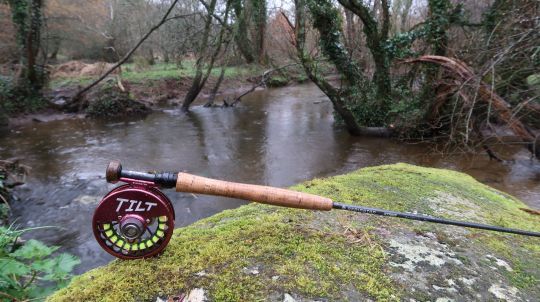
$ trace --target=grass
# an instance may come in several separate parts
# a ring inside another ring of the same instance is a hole
[[[339,211],[319,212],[281,208],[257,204],[251,204],[232,210],[228,210],[183,228],[176,229],[167,249],[159,258],[129,261],[116,261],[75,278],[69,286],[50,297],[48,301],[155,301],[157,296],[172,295],[203,287],[213,301],[263,301],[275,296],[278,301],[286,292],[309,299],[393,301],[406,296],[403,288],[391,276],[385,242],[374,230],[383,228],[392,232],[407,230],[414,232],[420,224],[403,220],[362,215]],[[363,169],[345,175],[309,181],[293,187],[293,189],[325,196],[337,201],[409,212],[417,211],[431,214],[435,211],[430,205],[442,192],[450,194],[458,201],[448,205],[452,211],[442,212],[441,216],[457,219],[464,218],[454,210],[461,205],[463,213],[471,211],[485,222],[540,231],[540,221],[535,217],[520,210],[524,206],[519,200],[479,183],[469,176],[454,171],[418,167],[405,164],[397,164]],[[516,269],[505,277],[513,284],[525,289],[536,286],[539,272],[534,263],[540,257],[539,240],[515,236],[471,230],[468,249],[481,251],[479,257],[489,253],[505,259],[513,259]],[[449,227],[421,224],[432,232],[453,234]],[[257,267],[258,274],[249,273],[249,268]],[[443,203],[438,205],[442,210],[448,206]],[[428,294],[418,291],[417,297]]]
[[[144,67],[139,67],[134,63],[127,63],[122,66],[122,79],[134,83],[143,83],[149,80],[157,80],[172,79],[189,78],[195,75],[195,60],[187,60],[182,62],[182,68],[178,67],[175,63],[157,63],[153,65],[149,65]],[[251,65],[244,65],[240,66],[234,66],[226,67],[225,72],[225,78],[232,79],[260,75],[262,71],[259,66]],[[50,87],[54,89],[61,87],[83,85],[88,84],[97,77],[81,77],[71,78],[56,78],[51,80]],[[211,73],[211,77],[218,77],[221,71],[221,67],[214,67]]]

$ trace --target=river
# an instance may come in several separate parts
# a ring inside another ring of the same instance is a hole
[[[503,164],[492,161],[484,154],[474,156],[459,154],[444,156],[435,152],[433,148],[424,144],[410,144],[388,139],[352,137],[343,129],[334,125],[331,104],[314,85],[304,85],[258,91],[247,97],[236,108],[204,108],[196,105],[190,114],[183,114],[176,107],[160,109],[143,119],[131,120],[98,121],[87,119],[75,119],[25,125],[0,133],[0,158],[19,158],[32,169],[26,184],[16,189],[15,195],[19,200],[12,203],[12,220],[21,227],[54,226],[48,229],[35,231],[30,235],[50,244],[61,245],[61,250],[80,256],[82,263],[75,269],[78,274],[108,262],[113,259],[97,245],[91,231],[92,214],[100,198],[115,186],[104,181],[105,168],[110,160],[119,159],[126,168],[134,170],[160,170],[185,171],[199,175],[235,181],[284,187],[312,178],[339,174],[368,166],[401,162],[452,169],[468,173],[482,182],[519,197],[533,208],[540,209],[540,168],[533,165],[527,152],[521,148],[506,148],[502,154],[505,158],[513,159],[513,163]],[[237,200],[177,193],[167,189],[167,194],[173,202],[176,213],[176,226],[181,227],[218,212],[245,204]]]

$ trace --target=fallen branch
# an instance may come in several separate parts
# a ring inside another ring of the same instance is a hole
[[[461,85],[468,82],[473,82],[478,83],[478,95],[480,100],[492,105],[501,120],[507,124],[510,129],[528,145],[530,151],[534,153],[536,157],[540,159],[539,145],[540,141],[534,133],[522,122],[514,116],[511,105],[493,91],[492,87],[482,81],[478,78],[470,67],[460,60],[441,56],[427,55],[415,59],[407,60],[406,63],[414,63],[423,62],[434,63],[442,66],[453,73]]]
[[[234,106],[241,101],[241,98],[251,93],[257,89],[255,88],[262,87],[266,87],[266,83],[272,73],[292,66],[298,65],[300,63],[292,63],[290,64],[284,65],[279,67],[267,70],[261,75],[261,80],[239,96],[235,98],[235,100],[230,104],[228,104],[232,107]]]

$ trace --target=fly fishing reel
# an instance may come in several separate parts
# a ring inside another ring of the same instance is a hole
[[[96,239],[103,249],[115,257],[126,259],[148,258],[158,254],[166,247],[172,235],[175,217],[174,210],[170,201],[156,186],[153,182],[120,177],[118,180],[128,183],[114,189],[103,198],[95,211],[93,218],[93,231]],[[108,180],[115,183],[115,179],[111,180],[108,174]]]

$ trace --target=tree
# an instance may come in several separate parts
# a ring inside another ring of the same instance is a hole
[[[361,23],[367,47],[370,52],[374,67],[372,75],[361,68],[359,62],[351,53],[352,47],[344,47],[346,40],[343,32],[342,13],[330,0],[305,0],[305,2],[296,1],[297,5],[304,6],[309,13],[314,27],[318,32],[320,37],[320,48],[322,52],[335,68],[341,77],[341,86],[337,88],[329,84],[319,85],[334,103],[336,110],[351,132],[356,133],[363,127],[383,127],[391,123],[389,114],[391,110],[393,94],[393,86],[391,81],[390,66],[395,58],[401,58],[410,54],[410,48],[413,42],[420,38],[424,38],[434,46],[435,51],[442,51],[446,46],[444,39],[455,12],[448,0],[429,0],[429,6],[434,8],[435,12],[420,26],[408,31],[389,36],[391,26],[390,2],[386,0],[375,1],[371,9],[365,2],[358,0],[338,0],[339,4],[345,8],[348,24],[348,33],[352,31],[349,27],[355,17],[347,15],[352,13]],[[304,65],[309,65],[313,58],[307,60],[305,52],[299,51],[299,56]],[[405,9],[410,10],[410,4],[405,3]],[[352,117],[356,120],[356,126],[351,122]],[[306,70],[313,69],[308,66],[304,66]],[[335,102],[339,96],[340,102]],[[322,84],[321,79],[317,80]]]
[[[220,54],[223,41],[229,39],[226,36],[229,30],[228,21],[230,9],[230,1],[226,2],[226,4],[223,18],[219,20],[221,24],[217,37],[215,45],[213,45],[214,50],[208,54],[210,46],[209,43],[211,38],[211,34],[213,26],[213,20],[217,17],[215,13],[217,0],[211,0],[209,4],[204,5],[207,10],[205,25],[197,49],[197,53],[198,57],[195,66],[196,71],[192,81],[192,83],[184,99],[182,106],[182,110],[185,112],[189,111],[190,106],[199,94],[206,82],[213,68],[216,58]],[[207,66],[203,74],[203,69],[206,62]],[[225,45],[228,45],[229,41],[225,41]],[[208,56],[208,62],[204,61]]]
[[[367,45],[372,55],[375,66],[375,71],[373,77],[376,86],[378,102],[381,109],[385,111],[389,109],[389,104],[391,91],[390,72],[390,56],[385,46],[388,37],[390,26],[390,21],[389,4],[388,0],[381,0],[381,25],[372,14],[367,6],[360,0],[337,0],[340,4],[359,17],[363,24],[363,30],[366,37]],[[314,5],[317,1],[312,1]]]
[[[259,63],[265,63],[265,51],[264,47],[265,43],[264,39],[266,31],[267,13],[266,0],[231,0],[236,22],[235,25],[235,40],[239,50],[247,63],[252,63],[257,61]]]
[[[354,135],[361,135],[361,127],[357,122],[356,118],[352,112],[348,107],[346,101],[347,96],[342,93],[322,77],[317,74],[316,65],[312,57],[307,53],[305,48],[306,38],[306,6],[304,0],[295,0],[295,43],[297,50],[298,57],[308,77],[328,96],[332,103],[334,108],[344,121],[346,127],[349,132]],[[326,40],[327,36],[339,39],[339,19],[329,18],[326,30],[321,33],[321,41],[332,43]],[[343,53],[344,49],[338,48],[336,52],[328,51],[331,54],[342,57],[347,55]],[[327,6],[321,8],[321,10],[330,9],[336,16],[335,8]],[[352,73],[356,73],[356,66],[351,64]]]
[[[37,61],[40,45],[40,39],[42,19],[42,0],[8,0],[10,7],[12,16],[12,20],[16,30],[16,39],[20,52],[20,69],[16,84],[21,92],[25,91],[29,95],[39,95],[45,79],[43,70],[43,66],[40,66]]]

